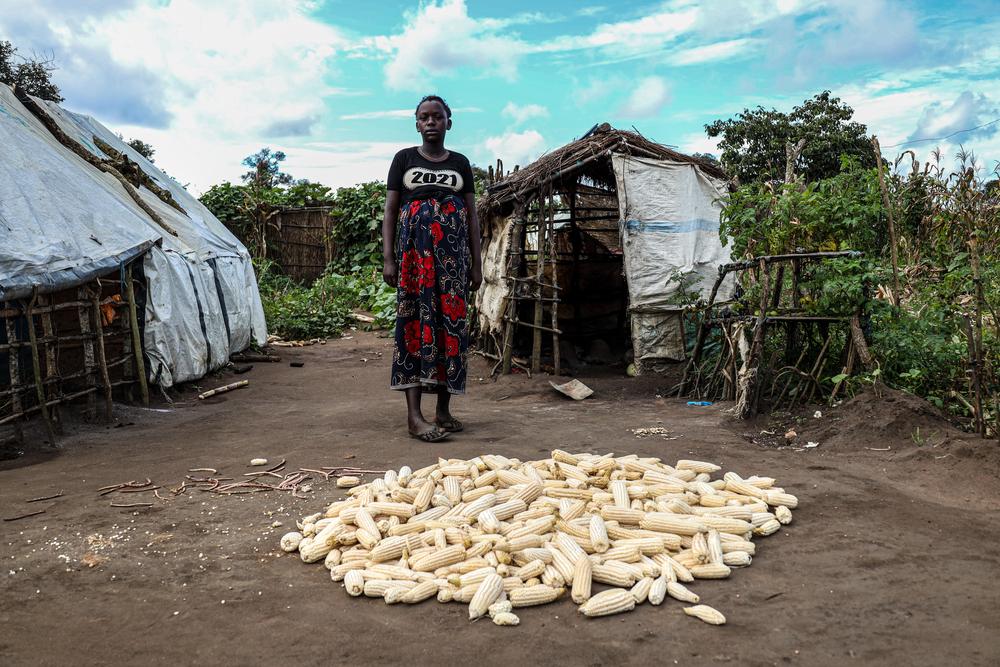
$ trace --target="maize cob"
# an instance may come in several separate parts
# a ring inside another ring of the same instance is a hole
[[[648,514],[640,510],[628,509],[607,505],[601,508],[600,513],[601,517],[606,521],[616,521],[621,524],[634,525],[640,525]]]
[[[430,580],[419,583],[404,594],[400,599],[401,602],[408,604],[416,604],[436,595],[439,587],[438,583],[433,580]]]
[[[515,608],[546,604],[552,602],[560,597],[564,593],[565,588],[553,588],[543,584],[538,586],[516,588],[507,592],[512,606]]]
[[[559,511],[560,516],[563,520],[568,521],[582,516],[586,509],[586,503],[580,500],[573,500],[565,498],[560,500]]]
[[[654,606],[660,605],[665,599],[667,591],[667,586],[670,581],[665,577],[661,575],[655,579],[650,587],[647,598],[650,604]]]
[[[412,581],[404,581],[388,579],[365,579],[363,592],[366,597],[383,598],[386,592],[391,588],[398,588],[404,590],[408,590],[416,586],[418,582]]]
[[[280,541],[280,546],[283,551],[291,553],[297,551],[301,542],[303,539],[303,535],[299,532],[292,531],[283,535]]]
[[[493,616],[492,619],[494,624],[500,626],[515,626],[519,625],[519,617],[513,613],[507,612],[502,612]]]
[[[696,605],[696,606],[684,608],[684,613],[697,618],[703,622],[715,625],[720,625],[725,624],[726,620],[723,614],[717,610],[707,605]]]
[[[415,512],[414,506],[406,503],[384,502],[371,502],[366,507],[372,515],[393,515],[408,519],[414,516]]]
[[[343,476],[338,478],[336,484],[338,488],[349,488],[358,486],[360,483],[360,479],[355,476]]]
[[[638,547],[633,544],[621,544],[621,541],[617,541],[616,545],[601,555],[601,561],[604,562],[610,560],[614,560],[627,563],[631,563],[639,561],[642,555]]]
[[[700,597],[678,582],[668,582],[666,586],[666,591],[671,597],[680,601],[692,603],[696,604],[700,601]]]
[[[726,490],[730,491],[739,495],[748,496],[755,498],[763,498],[764,492],[760,490],[760,489],[741,480],[731,479],[727,479]]]
[[[708,530],[707,525],[700,520],[705,517],[697,517],[690,515],[677,515],[659,512],[650,512],[645,514],[638,525],[643,529],[669,533],[677,535],[687,535],[691,536]]]
[[[399,603],[403,601],[403,597],[411,590],[400,586],[395,586],[386,590],[383,596],[384,601],[387,605]]]
[[[790,509],[795,509],[798,504],[798,499],[793,495],[773,490],[763,491],[763,498],[766,503],[771,506],[784,506]]]
[[[517,570],[517,576],[525,580],[534,577],[540,577],[545,570],[546,564],[543,560],[537,559],[525,565]]]
[[[679,470],[690,470],[696,473],[711,473],[716,472],[721,469],[718,465],[708,462],[692,460],[679,460],[676,464],[675,468]]]
[[[480,528],[487,533],[495,533],[500,529],[501,523],[491,509],[486,509],[478,514],[477,521]]]
[[[332,549],[327,555],[324,560],[324,565],[327,569],[331,569],[336,566],[340,564],[342,556],[342,552],[338,549]]]
[[[566,557],[574,565],[578,560],[587,558],[586,552],[571,538],[564,533],[557,533],[553,543]]]
[[[521,499],[512,499],[492,507],[492,510],[496,518],[502,521],[511,518],[517,513],[525,511],[527,508],[526,504]]]
[[[590,541],[593,546],[595,551],[599,553],[604,553],[610,548],[610,544],[607,531],[604,520],[599,516],[593,515],[590,520],[589,527],[589,535]]]
[[[760,536],[768,536],[780,530],[781,526],[780,522],[776,519],[772,519],[753,529],[753,534]]]
[[[722,563],[727,566],[732,567],[742,567],[749,566],[753,560],[750,554],[744,551],[732,551],[722,555]]]
[[[461,545],[453,545],[443,549],[438,550],[410,564],[411,569],[418,571],[432,571],[438,568],[460,562],[465,559],[465,548]]]
[[[306,563],[313,563],[324,559],[333,547],[327,543],[317,541],[311,538],[303,538],[299,543],[298,548],[301,560]]]
[[[647,600],[654,581],[653,577],[643,577],[634,584],[630,591],[631,595],[634,597],[636,604],[641,604]]]
[[[720,533],[713,527],[706,536],[706,541],[708,557],[706,562],[710,563],[721,564],[723,561],[723,555]]]
[[[573,570],[571,597],[574,603],[581,604],[590,598],[591,594],[592,580],[592,562],[587,558],[578,560]]]
[[[630,571],[607,563],[603,564],[592,563],[591,569],[593,581],[606,584],[626,588],[631,587],[635,582],[635,578]]]
[[[630,611],[634,608],[636,603],[635,598],[629,591],[617,589],[611,589],[596,594],[578,608],[580,613],[588,617],[597,617]]]
[[[729,567],[723,564],[713,564],[694,565],[690,570],[691,574],[697,579],[715,579],[726,578],[730,576],[731,571]]]
[[[502,592],[498,600],[489,606],[487,612],[490,617],[494,617],[496,614],[503,613],[510,613],[512,609],[511,603],[507,598],[506,594]]]
[[[461,509],[460,515],[474,519],[478,517],[481,513],[496,504],[496,494],[488,493],[470,502]]]
[[[721,533],[727,533],[739,535],[753,531],[753,527],[749,522],[738,519],[708,514],[699,516],[699,520],[703,522],[708,528],[715,528]]]
[[[469,572],[455,576],[456,582],[449,578],[449,582],[459,588],[474,584],[479,584],[489,576],[496,573],[495,568],[486,566],[477,568]]]
[[[446,603],[452,601],[454,597],[454,594],[457,589],[452,586],[448,585],[439,587],[439,589],[436,598],[439,603]]]
[[[700,563],[705,563],[709,561],[709,557],[708,546],[705,533],[697,533],[692,537],[691,544],[691,550],[696,560]]]
[[[774,515],[780,524],[785,525],[791,524],[792,519],[792,513],[788,507],[784,505],[780,505],[775,508]]]
[[[355,569],[346,573],[343,581],[347,593],[352,596],[359,596],[364,592],[365,580],[361,570]]]
[[[503,591],[503,579],[497,574],[491,573],[480,583],[476,593],[470,602],[469,609],[469,619],[474,620],[486,614],[488,609],[499,597]]]
[[[505,592],[508,593],[515,589],[521,588],[524,586],[524,582],[518,577],[505,577],[503,580],[503,587]]]

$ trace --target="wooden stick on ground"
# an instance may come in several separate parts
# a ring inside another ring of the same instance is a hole
[[[237,382],[236,382],[213,389],[207,391],[198,395],[198,399],[202,400],[206,398],[238,389],[249,385],[249,380],[242,380]]]

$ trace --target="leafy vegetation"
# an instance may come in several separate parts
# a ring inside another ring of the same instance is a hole
[[[56,68],[51,59],[44,59],[34,56],[29,58],[19,55],[18,50],[10,41],[0,40],[0,82],[17,87],[34,96],[57,103],[64,101],[59,88],[52,80],[52,75]]]
[[[975,381],[980,381],[984,421],[996,421],[1000,379],[995,359],[1000,358],[996,296],[1000,291],[1000,195],[994,181],[986,182],[973,156],[963,153],[956,156],[959,165],[953,172],[940,167],[940,157],[925,166],[912,161],[905,172],[889,166],[886,176],[889,210],[884,203],[876,170],[854,155],[841,154],[839,173],[813,180],[774,183],[754,179],[731,193],[724,203],[720,235],[731,244],[733,258],[806,251],[857,250],[863,255],[808,265],[801,277],[802,314],[829,316],[862,312],[869,322],[868,331],[876,368],[850,381],[854,387],[877,380],[923,397],[970,424],[976,412]],[[893,278],[888,218],[894,218],[899,258],[900,307],[893,306]],[[745,281],[743,307],[756,313],[760,286],[751,277]],[[730,154],[728,160],[742,170],[755,163]],[[774,131],[761,133],[779,136],[786,121],[778,119]],[[756,164],[769,177],[777,173],[772,165]],[[838,372],[829,381],[844,379]]]
[[[787,113],[761,107],[746,109],[735,118],[715,121],[705,126],[708,137],[720,137],[721,163],[728,173],[743,184],[784,179],[786,160],[786,146],[804,140],[805,144],[795,166],[808,183],[839,174],[842,156],[854,157],[862,166],[874,166],[874,156],[863,124],[852,121],[853,109],[826,90]]]

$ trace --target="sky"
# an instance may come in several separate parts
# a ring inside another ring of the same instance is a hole
[[[990,172],[1000,159],[1000,121],[968,132],[961,132],[1000,119],[1000,40],[1000,0],[898,2],[891,0],[669,0],[658,2],[428,0],[424,2],[309,0],[0,0],[0,38],[12,41],[24,53],[53,58],[67,109],[92,115],[113,130],[154,145],[156,163],[198,195],[215,183],[240,180],[242,158],[266,146],[286,152],[285,172],[336,187],[384,178],[394,152],[420,142],[411,115],[421,95],[443,95],[455,113],[447,145],[483,167],[501,157],[507,170],[573,140],[604,121],[688,152],[717,152],[703,125],[758,105],[785,111],[827,88],[848,103],[880,141],[888,158],[910,147],[924,160],[937,147],[949,166],[961,143]]]

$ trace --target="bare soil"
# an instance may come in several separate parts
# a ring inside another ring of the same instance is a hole
[[[509,376],[490,383],[482,359],[473,360],[468,395],[453,402],[468,431],[432,446],[406,437],[402,396],[387,389],[390,341],[358,332],[352,338],[282,352],[282,363],[255,363],[248,388],[199,402],[196,387],[186,387],[178,401],[146,410],[117,405],[117,426],[70,424],[56,454],[31,450],[16,460],[0,462],[0,512],[5,519],[41,509],[46,513],[0,524],[0,662],[6,665],[213,664],[371,664],[375,663],[512,665],[527,657],[535,664],[994,665],[1000,663],[1000,468],[996,445],[958,433],[918,400],[892,392],[860,396],[815,418],[809,410],[788,423],[732,421],[721,406],[697,407],[656,394],[670,383],[660,378],[628,379],[607,370],[579,378],[596,390],[592,398],[576,403],[553,392],[546,377]],[[713,628],[685,616],[673,600],[620,616],[588,621],[568,601],[522,611],[518,629],[468,622],[462,605],[387,606],[379,600],[349,598],[321,565],[306,565],[278,550],[278,539],[296,520],[341,496],[332,483],[316,482],[306,501],[278,491],[227,497],[195,490],[163,502],[148,493],[97,495],[98,487],[148,477],[158,484],[177,486],[190,468],[211,467],[240,478],[254,457],[288,461],[289,468],[349,465],[376,468],[426,465],[439,455],[469,457],[490,451],[531,460],[556,448],[711,460],[743,474],[771,474],[802,502],[791,525],[760,543],[753,565],[725,581],[698,581],[693,588],[728,617],[728,625]],[[151,508],[113,509],[111,502],[154,502]],[[668,433],[638,438],[631,429],[663,427]],[[224,374],[204,379],[204,388],[232,381]],[[58,499],[34,503],[25,500],[61,492]],[[783,435],[790,425],[799,435],[788,443]]]

